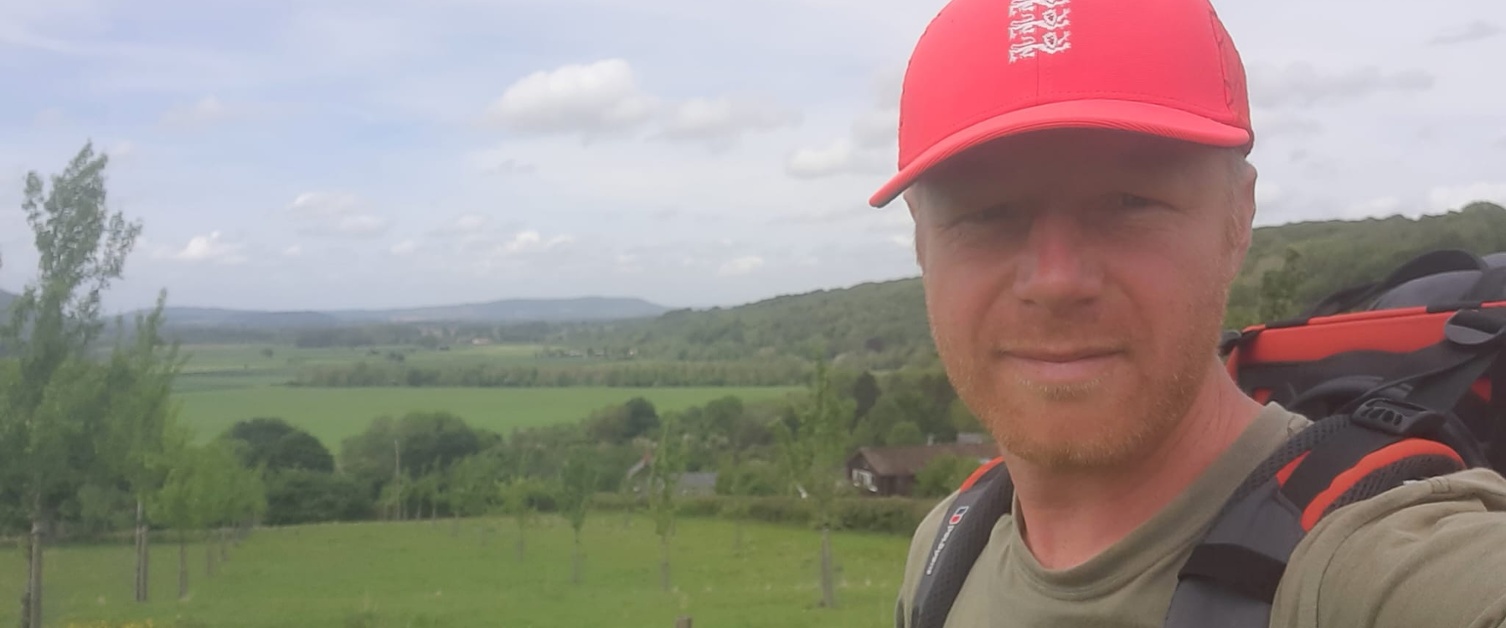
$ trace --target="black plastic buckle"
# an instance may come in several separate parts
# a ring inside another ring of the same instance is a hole
[[[1361,425],[1385,433],[1397,436],[1421,436],[1434,434],[1448,421],[1448,417],[1437,411],[1407,402],[1380,397],[1366,400],[1351,415],[1351,420]]]
[[[1382,397],[1377,397],[1365,401],[1349,415],[1351,421],[1364,427],[1402,438],[1415,437],[1440,442],[1454,450],[1469,467],[1485,466],[1487,462],[1480,445],[1472,436],[1467,426],[1453,415],[1428,408],[1413,403]]]

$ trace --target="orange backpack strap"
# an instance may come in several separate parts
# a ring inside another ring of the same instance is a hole
[[[1189,628],[1214,625],[1235,628],[1260,628],[1268,625],[1272,604],[1292,551],[1323,517],[1346,505],[1367,499],[1408,482],[1442,475],[1483,464],[1483,457],[1455,418],[1408,402],[1377,398],[1366,402],[1352,413],[1336,415],[1314,423],[1261,464],[1234,493],[1182,568],[1165,624],[1169,628]]]

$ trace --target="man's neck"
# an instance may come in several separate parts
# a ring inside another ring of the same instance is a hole
[[[1228,448],[1252,421],[1262,406],[1245,396],[1222,377],[1214,377],[1193,402],[1187,415],[1153,452],[1124,467],[1071,473],[1037,466],[1018,460],[1010,460],[1010,474],[1015,486],[1026,545],[1045,569],[1065,569],[1084,563],[1129,534],[1171,502]]]

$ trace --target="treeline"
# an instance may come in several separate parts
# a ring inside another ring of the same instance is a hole
[[[1397,216],[1384,219],[1308,222],[1256,229],[1245,266],[1232,287],[1226,322],[1232,328],[1297,314],[1300,310],[1340,288],[1381,279],[1399,265],[1424,252],[1440,249],[1461,249],[1480,255],[1506,251],[1506,208],[1487,202],[1477,202],[1451,213],[1414,219]]]
[[[518,483],[532,508],[548,512],[558,508],[548,484],[567,470],[568,452],[584,450],[593,492],[630,494],[643,488],[634,483],[634,467],[650,456],[662,431],[671,424],[682,443],[683,473],[717,473],[712,491],[723,496],[773,496],[793,494],[781,471],[779,432],[798,422],[798,413],[810,393],[799,392],[785,398],[748,402],[731,395],[677,412],[663,413],[642,396],[602,408],[575,422],[496,433],[469,425],[462,417],[441,410],[375,418],[366,430],[341,442],[334,452],[303,430],[274,417],[250,418],[237,423],[220,438],[234,442],[245,466],[262,470],[267,493],[266,523],[276,525],[316,522],[485,515],[497,507],[493,487]],[[842,404],[839,445],[844,457],[862,446],[918,444],[955,441],[961,432],[983,432],[939,370],[924,369],[885,374],[832,370],[825,375],[835,399]],[[944,496],[972,467],[943,459],[922,483],[925,496]]]
[[[787,358],[764,360],[705,362],[614,362],[571,364],[529,364],[459,363],[430,366],[405,364],[396,360],[362,361],[351,364],[318,365],[300,369],[291,384],[298,386],[331,387],[557,387],[584,386],[629,387],[704,386],[770,386],[793,385],[803,382],[810,372],[809,364]]]

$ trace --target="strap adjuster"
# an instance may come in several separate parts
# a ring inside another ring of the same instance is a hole
[[[1364,401],[1351,415],[1352,421],[1358,424],[1380,432],[1400,437],[1433,434],[1448,421],[1448,417],[1438,412],[1416,404],[1382,397],[1377,397]]]

